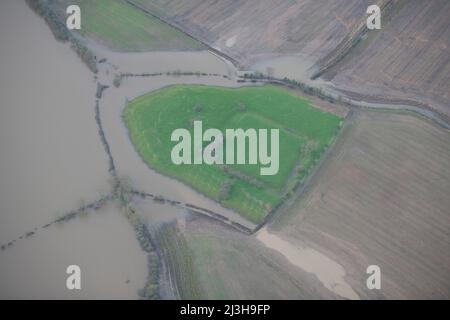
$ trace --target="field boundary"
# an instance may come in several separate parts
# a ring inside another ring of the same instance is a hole
[[[238,69],[240,68],[240,63],[235,59],[231,57],[225,53],[211,46],[204,41],[196,37],[187,31],[182,28],[177,24],[173,22],[166,18],[159,16],[131,0],[124,0],[125,2],[146,14],[160,21],[181,32],[190,38],[201,43],[204,46],[210,51],[215,54],[225,59],[230,62]]]

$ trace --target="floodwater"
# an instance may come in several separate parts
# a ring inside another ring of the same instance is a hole
[[[144,286],[147,275],[147,260],[145,252],[141,251],[131,226],[118,207],[111,203],[101,209],[63,224],[56,224],[46,229],[38,230],[36,234],[26,239],[18,241],[14,246],[0,252],[0,299],[138,299],[137,291]],[[67,290],[66,285],[67,276],[66,270],[69,265],[78,265],[81,270],[81,290]]]
[[[94,115],[96,80],[68,45],[57,42],[46,24],[22,1],[6,0],[0,2],[0,149],[0,244],[4,244],[54,220],[61,215],[92,201],[109,192],[111,179],[108,173],[108,160],[100,140]],[[140,249],[132,229],[116,207],[109,206],[89,216],[45,229],[39,229],[35,235],[19,241],[0,253],[0,298],[137,298],[136,290],[144,285],[147,272],[146,256]],[[120,176],[129,178],[134,188],[213,210],[249,227],[255,226],[234,212],[203,196],[182,183],[159,174],[148,168],[138,155],[130,141],[121,117],[125,102],[147,92],[178,83],[193,83],[237,87],[233,65],[207,51],[190,53],[170,52],[123,54],[99,49],[98,53],[107,57],[108,63],[102,64],[98,78],[101,83],[111,85],[100,102],[101,117],[105,133]],[[137,204],[148,224],[160,223],[183,216],[185,210],[144,200]],[[203,72],[220,76],[171,76],[126,78],[118,89],[113,88],[112,81],[117,72],[164,72],[177,70]],[[65,285],[67,265],[79,264],[82,271],[82,291],[68,291]]]
[[[99,82],[111,86],[103,94],[100,104],[100,112],[103,126],[119,176],[123,177],[129,180],[135,189],[162,196],[168,199],[188,203],[211,210],[225,216],[250,228],[254,229],[255,225],[234,212],[221,206],[216,202],[202,195],[183,183],[160,174],[148,167],[141,158],[130,141],[127,129],[123,123],[122,114],[126,102],[146,93],[168,86],[176,84],[199,84],[235,87],[239,84],[233,79],[226,79],[221,75],[227,75],[230,70],[230,66],[219,58],[206,51],[189,53],[169,52],[164,53],[154,52],[134,54],[115,53],[106,51],[97,51],[99,56],[106,57],[109,63],[100,65]],[[219,76],[174,76],[134,77],[124,78],[119,88],[115,88],[112,83],[115,74],[122,73],[164,72],[173,70],[201,72],[212,74],[219,74]],[[141,62],[140,69],[135,64],[137,58]]]
[[[228,75],[229,72],[233,73],[235,70],[222,59],[208,51],[180,52],[145,52],[129,53],[115,52],[108,49],[104,48],[99,45],[89,43],[93,50],[101,57],[106,57],[109,63],[123,72],[137,73],[148,72],[156,73],[157,72],[178,71],[176,70],[185,71],[215,73],[224,75]]]
[[[95,83],[92,75],[68,46],[57,42],[44,22],[23,1],[3,0],[0,4],[0,149],[0,243],[3,244],[53,220],[62,214],[98,198],[100,194],[110,191],[107,159],[97,133],[97,127],[94,119]],[[0,252],[0,298],[137,298],[136,289],[142,287],[145,282],[147,271],[146,257],[140,249],[132,229],[115,208],[108,208],[94,216],[78,221],[72,221],[62,227],[40,230],[35,236],[16,242],[14,246]],[[65,270],[69,264],[79,264],[82,270],[82,290],[76,292],[65,290]]]
[[[277,251],[283,255],[289,262],[307,272],[314,274],[326,288],[344,298],[353,300],[361,298],[359,296],[345,280],[346,273],[344,268],[339,264],[325,255],[314,249],[305,247],[304,248],[295,246],[273,234],[269,233],[267,228],[262,228],[257,234],[257,239],[263,243],[267,247]]]
[[[304,83],[321,89],[332,97],[336,98],[346,95],[336,89],[332,82],[319,78],[311,81],[311,77],[317,69],[314,59],[306,55],[300,54],[293,56],[279,56],[261,59],[253,64],[250,69],[267,74],[270,67],[273,76],[280,79],[286,77],[290,79],[301,81]],[[399,104],[388,104],[367,102],[359,100],[354,100],[347,97],[347,99],[360,106],[377,109],[405,110],[420,114],[432,120],[444,128],[450,129],[450,125],[435,112],[431,110],[409,105]]]
[[[22,1],[6,0],[0,2],[0,143],[0,243],[3,244],[35,227],[55,219],[57,215],[79,207],[82,201],[89,202],[98,198],[100,193],[109,191],[108,176],[108,163],[98,136],[94,115],[95,84],[92,75],[68,46],[57,42],[44,22]]]
[[[278,78],[282,78],[286,77],[290,79],[301,80],[299,81],[308,82],[311,76],[315,69],[315,59],[303,54],[292,56],[288,56],[286,55],[263,58],[252,64],[251,69],[259,71],[263,73],[267,74],[267,69],[272,67],[273,76]]]

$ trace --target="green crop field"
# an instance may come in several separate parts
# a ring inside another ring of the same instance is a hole
[[[164,174],[178,179],[211,198],[234,210],[255,223],[261,222],[264,218],[298,182],[302,181],[338,132],[342,119],[333,114],[327,113],[312,107],[309,100],[302,98],[287,90],[275,86],[249,87],[234,89],[196,85],[180,85],[165,88],[140,97],[130,102],[124,111],[123,115],[131,140],[144,161],[152,168]],[[193,138],[193,123],[196,119],[203,122],[203,131],[209,128],[218,128],[223,132],[227,129],[279,129],[279,172],[274,175],[260,175],[261,164],[251,165],[202,165],[173,164],[171,158],[171,150],[178,142],[171,142],[171,134],[175,129],[184,128],[190,131]],[[232,186],[225,198],[221,192],[225,183]]]
[[[123,0],[77,0],[72,1],[66,0],[58,0],[54,4],[61,18],[65,20],[67,16],[65,12],[66,7],[71,4],[76,4],[80,6],[81,10],[81,34],[92,38],[115,50],[133,51],[156,50],[195,50],[203,48],[202,44],[187,36],[181,32],[154,18],[148,15],[127,3]]]

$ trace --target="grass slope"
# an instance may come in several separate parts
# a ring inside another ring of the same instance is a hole
[[[113,49],[129,51],[158,50],[197,50],[203,48],[202,44],[188,37],[179,31],[144,13],[122,0],[70,0],[59,0],[54,3],[61,18],[65,21],[67,16],[65,12],[66,8],[71,4],[76,4],[80,6],[81,10],[81,34],[89,37]]]
[[[336,134],[342,119],[332,114],[325,113],[310,106],[310,101],[299,97],[293,93],[275,86],[249,87],[234,89],[193,85],[182,85],[169,87],[137,98],[128,105],[123,114],[131,139],[137,150],[149,166],[165,174],[180,180],[213,199],[220,201],[224,206],[234,209],[250,220],[257,223],[261,222],[264,218],[298,182],[302,181]],[[171,150],[176,143],[170,141],[171,133],[178,128],[186,128],[193,134],[193,120],[203,120],[203,132],[208,128],[219,128],[223,132],[228,128],[264,128],[268,129],[275,128],[280,129],[280,165],[278,173],[272,176],[263,176],[259,174],[260,165],[234,165],[230,166],[190,165],[174,165],[171,160]],[[228,197],[221,199],[221,190],[225,182],[231,182],[232,186]],[[203,106],[201,112],[195,109],[199,105]]]

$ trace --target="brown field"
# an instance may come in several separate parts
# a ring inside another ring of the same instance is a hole
[[[288,54],[306,54],[317,59],[324,57],[340,43],[350,31],[359,25],[368,5],[375,2],[367,0],[349,0],[345,1],[329,0],[324,1],[304,0],[297,1],[275,0],[258,0],[242,1],[226,0],[220,1],[206,0],[194,0],[190,1],[176,0],[130,0],[158,16],[166,18],[170,21],[197,38],[237,59],[244,64],[255,54],[271,54],[275,53]],[[227,41],[236,35],[235,44],[231,47],[227,47]]]
[[[322,1],[303,0],[294,2],[285,0],[256,0],[241,2],[230,0],[219,1],[145,0],[127,0],[172,23],[193,36],[233,57],[245,66],[258,60],[277,55],[301,55],[311,63],[315,63],[318,68],[328,70],[324,77],[333,80],[334,85],[348,94],[355,92],[367,100],[428,106],[450,119],[450,13],[450,2],[443,0],[423,1],[419,0],[339,1],[332,0]],[[382,17],[382,30],[365,32],[366,8],[375,2],[384,9]],[[233,46],[226,46],[230,38]]]
[[[331,299],[340,298],[323,287],[315,277],[293,266],[278,253],[263,246],[253,237],[247,236],[225,227],[209,219],[190,217],[185,222],[169,225],[162,229],[158,235],[159,242],[163,252],[164,261],[169,271],[164,278],[165,295],[186,299],[310,299],[318,298]]]
[[[450,298],[450,181],[450,133],[412,115],[374,112],[359,112],[347,123],[330,156],[314,178],[307,192],[285,212],[280,214],[271,227],[271,231],[293,244],[311,247],[326,255],[344,267],[347,274],[346,280],[362,298]],[[369,291],[366,287],[366,267],[372,264],[380,265],[382,275],[381,291]]]
[[[368,95],[397,100],[412,100],[426,104],[450,118],[450,2],[446,0],[436,0],[430,1],[413,0],[409,1],[397,1],[397,5],[393,7],[389,21],[382,21],[382,28],[380,32],[376,31],[358,46],[354,48],[350,55],[337,66],[327,77],[332,79],[334,85],[339,88]]]

